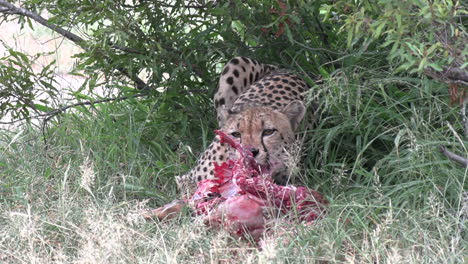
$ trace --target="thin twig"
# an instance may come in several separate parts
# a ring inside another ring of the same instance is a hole
[[[468,83],[468,71],[455,67],[451,67],[443,66],[443,75],[452,80],[458,81],[462,81],[466,83]]]
[[[462,119],[462,120],[464,127],[464,133],[465,137],[468,137],[468,117],[466,115],[466,110],[468,102],[468,98],[463,98],[462,106],[461,107],[460,112]]]
[[[182,6],[182,7],[190,9],[206,9],[210,7],[214,7],[215,6],[221,2],[220,0],[215,0],[217,1],[209,1],[203,4],[195,4],[189,3]],[[162,6],[160,7],[173,8],[177,8],[181,6],[172,5],[161,2],[159,2],[158,5]]]
[[[107,102],[116,101],[126,100],[127,99],[140,97],[148,95],[147,93],[139,93],[132,95],[113,98],[109,98],[93,101],[89,101],[81,102],[69,105],[50,111],[46,113],[47,117],[44,121],[46,122],[56,115],[61,113],[67,110],[67,109],[79,106],[90,105]]]
[[[423,71],[426,75],[435,79],[444,81],[448,83],[457,84],[465,86],[468,86],[468,72],[465,71],[458,68],[451,68],[444,66],[442,72],[438,72],[431,68],[427,68]]]
[[[72,104],[61,107],[45,113],[33,116],[31,116],[19,119],[8,122],[0,122],[0,124],[10,125],[22,121],[32,119],[45,117],[44,121],[46,122],[56,115],[61,113],[69,109],[74,107],[88,105],[92,105],[106,102],[127,100],[125,99],[127,99],[140,97],[149,95],[147,94],[149,93],[139,93],[134,95],[111,98],[108,98],[99,100],[91,101],[86,101]]]
[[[468,159],[460,156],[446,149],[447,148],[443,146],[439,146],[439,149],[443,155],[447,157],[449,159],[457,163],[463,167],[466,168],[468,167]]]

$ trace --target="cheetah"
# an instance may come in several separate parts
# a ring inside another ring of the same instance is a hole
[[[281,69],[273,65],[263,64],[253,59],[244,57],[234,57],[226,64],[219,79],[219,84],[214,96],[214,104],[220,129],[238,140],[244,147],[248,147],[260,166],[268,168],[272,173],[273,179],[280,184],[287,184],[289,173],[287,166],[287,149],[293,142],[295,138],[295,131],[305,114],[306,109],[304,101],[304,93],[310,88],[304,80],[295,74],[287,70]],[[178,187],[182,190],[192,190],[196,183],[204,179],[210,179],[214,177],[214,169],[215,163],[219,164],[233,158],[237,155],[227,144],[221,144],[217,136],[198,160],[195,167],[185,175],[176,177]]]

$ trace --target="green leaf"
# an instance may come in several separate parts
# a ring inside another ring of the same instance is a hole
[[[433,68],[433,69],[439,72],[442,72],[443,70],[441,66],[435,63],[430,63],[427,65]]]
[[[281,18],[276,18],[273,22],[268,24],[262,27],[266,28],[270,28],[274,25],[275,25],[279,22]]]
[[[290,29],[287,23],[284,23],[284,26],[286,34],[288,39],[291,44],[294,44],[294,40]]]
[[[426,66],[427,62],[427,58],[425,56],[420,62],[418,67],[418,71],[421,72],[427,65]]]
[[[441,44],[437,43],[433,45],[427,50],[426,54],[429,55],[433,53],[440,45]]]
[[[288,17],[290,18],[297,24],[301,23],[301,21],[300,17],[297,16],[293,14],[289,14]]]
[[[90,96],[82,93],[76,92],[75,92],[70,95],[74,96],[77,100],[78,99],[93,100],[93,97]]]
[[[40,83],[45,87],[52,91],[57,91],[57,88],[54,86],[49,82],[43,81],[44,80],[39,80]]]
[[[407,70],[414,65],[414,62],[407,62],[403,64],[398,67],[395,71],[396,72],[406,71]]]
[[[326,79],[327,79],[331,76],[330,75],[323,67],[319,67],[319,71],[321,75],[322,76]]]
[[[376,29],[374,33],[374,38],[378,38],[381,34],[382,31],[386,25],[386,22],[381,22]]]
[[[351,44],[353,40],[353,34],[352,30],[349,30],[347,36],[347,47],[350,48],[351,46]]]
[[[40,111],[45,112],[49,112],[55,109],[49,107],[45,105],[39,104],[34,104],[34,108]]]

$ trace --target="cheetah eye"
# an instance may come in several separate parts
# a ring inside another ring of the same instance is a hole
[[[269,136],[273,134],[278,130],[274,129],[266,129],[264,130],[263,131],[262,136]]]
[[[241,133],[239,132],[232,132],[231,135],[232,136],[235,138],[240,138],[241,137]]]

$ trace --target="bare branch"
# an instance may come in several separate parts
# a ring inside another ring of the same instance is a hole
[[[28,17],[34,20],[44,26],[58,33],[76,44],[85,50],[90,52],[90,49],[84,39],[77,35],[60,27],[57,25],[49,23],[48,20],[37,14],[31,11],[14,5],[4,0],[0,0],[0,12],[11,14],[15,14]],[[136,83],[137,88],[141,90],[149,88],[146,83],[137,76],[131,74],[124,68],[118,66],[117,70],[130,79]],[[111,60],[107,55],[103,55],[106,60],[111,62]],[[124,50],[124,48],[116,46],[117,49]]]
[[[147,93],[139,93],[132,95],[119,97],[102,99],[100,100],[90,101],[86,101],[72,104],[64,106],[42,114],[27,117],[8,122],[0,122],[0,124],[11,125],[9,124],[14,124],[21,121],[37,118],[45,117],[44,122],[48,121],[55,116],[71,108],[79,106],[89,105],[93,105],[101,103],[109,102],[114,101],[120,101],[132,98],[136,98],[146,96],[149,94]]]
[[[443,74],[448,78],[452,80],[457,80],[462,81],[466,83],[468,83],[468,71],[463,70],[459,68],[451,67],[444,66],[443,69],[444,70]]]
[[[444,66],[442,72],[438,72],[434,70],[431,68],[426,68],[424,71],[425,74],[430,77],[437,80],[447,82],[445,83],[457,84],[465,86],[468,86],[468,72],[462,70],[458,68],[451,68]]]
[[[47,117],[44,121],[46,122],[56,115],[61,113],[65,111],[70,108],[77,107],[77,106],[92,105],[107,102],[116,101],[120,101],[132,98],[135,98],[145,96],[149,94],[143,93],[139,93],[132,95],[113,98],[109,98],[93,101],[89,101],[81,102],[69,105],[50,111],[46,113]]]
[[[85,49],[87,48],[82,46],[84,41],[82,38],[56,25],[48,23],[46,19],[37,14],[30,11],[26,9],[18,7],[4,0],[0,0],[0,6],[6,8],[10,14],[15,14],[28,17],[34,20],[44,26],[62,35],[68,39],[74,42]]]
[[[449,159],[457,163],[463,167],[466,168],[468,167],[468,159],[460,156],[454,153],[447,150],[446,147],[442,146],[439,146],[439,149],[443,155],[447,157]]]

